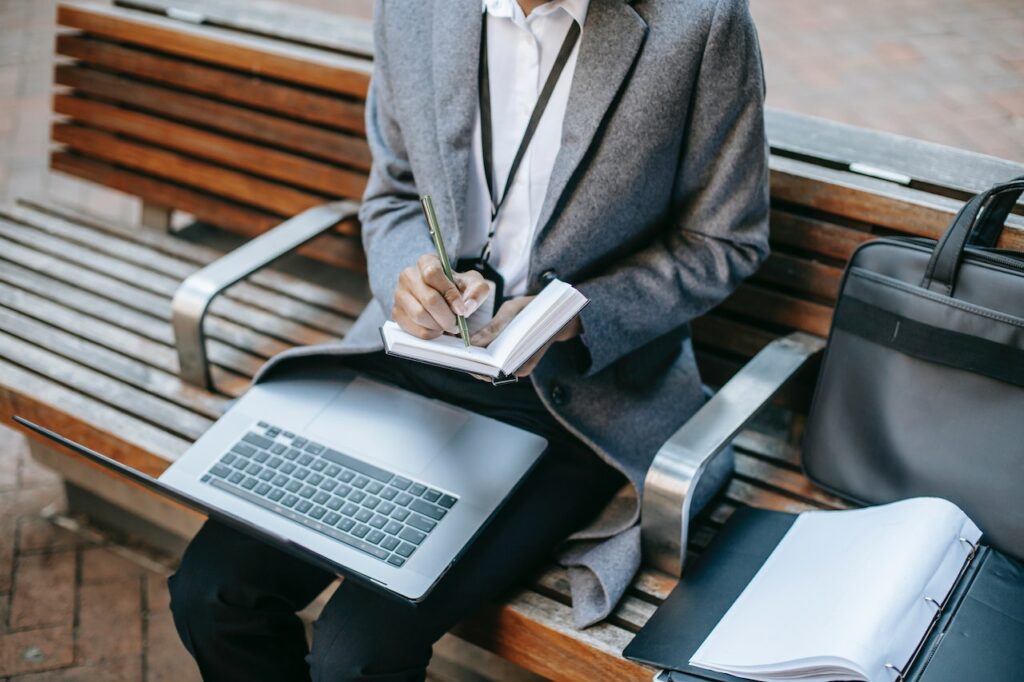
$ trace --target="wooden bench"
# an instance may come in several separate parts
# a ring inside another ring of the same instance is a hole
[[[320,272],[306,261],[258,272],[214,301],[206,320],[212,387],[209,391],[181,380],[170,303],[182,280],[224,255],[223,238],[199,244],[180,235],[107,222],[48,199],[26,199],[0,212],[0,416],[22,415],[156,476],[212,423],[265,359],[287,347],[341,337],[367,299],[361,278]],[[314,203],[357,196],[330,183],[317,189],[266,160],[276,154],[349,169],[357,164],[324,157],[319,144],[304,148],[265,136],[290,125],[359,147],[362,134],[338,114],[311,121],[313,106],[295,112],[270,86],[357,106],[365,90],[371,50],[364,28],[324,16],[314,46],[294,43],[299,36],[259,21],[259,12],[232,25],[230,7],[203,1],[210,25],[197,25],[135,9],[62,4],[59,19],[76,32],[61,37],[58,50],[80,61],[58,67],[56,111],[70,118],[54,127],[54,168],[138,195],[152,204],[179,210],[243,236],[254,235]],[[772,255],[760,272],[717,309],[694,323],[694,338],[705,381],[719,387],[769,343],[794,331],[824,337],[843,264],[857,245],[878,235],[901,234],[936,237],[968,194],[1024,171],[1020,165],[916,141],[771,111]],[[490,605],[460,626],[457,634],[539,674],[556,679],[650,679],[651,670],[621,659],[620,652],[675,585],[676,576],[647,563],[609,621],[581,632],[572,628],[567,573],[551,564],[501,603]],[[843,502],[814,487],[799,471],[799,434],[814,378],[813,366],[779,393],[773,410],[736,439],[736,475],[690,532],[688,551],[699,552],[737,505],[795,511],[843,506]],[[200,521],[66,454],[33,442],[34,454],[63,473],[74,498],[121,508],[174,536],[188,537]],[[358,246],[352,226],[341,226],[339,234],[311,244],[302,253],[352,269]],[[1003,239],[1005,248],[1024,248],[1024,233],[1014,229]],[[310,196],[311,204],[270,201],[297,192]],[[228,121],[221,114],[227,106],[250,117]],[[136,0],[133,5],[156,9],[171,3]],[[176,1],[186,11],[200,3]]]

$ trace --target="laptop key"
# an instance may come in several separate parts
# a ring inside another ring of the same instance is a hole
[[[283,455],[285,459],[290,461],[295,460],[297,456],[301,454],[300,450],[293,448],[286,451]]]
[[[371,530],[366,536],[366,541],[372,544],[377,545],[386,536],[381,531],[377,530]]]
[[[242,439],[244,441],[265,449],[269,447],[274,443],[271,439],[264,437],[252,432],[248,432]]]
[[[331,496],[327,493],[322,491],[316,493],[313,498],[313,501],[318,504],[325,504],[329,500]]]
[[[284,461],[281,457],[273,457],[267,462],[267,466],[273,469],[277,469]]]
[[[415,528],[425,532],[431,532],[436,525],[436,522],[432,520],[417,514],[412,514],[406,521],[407,524]]]
[[[378,513],[388,515],[392,512],[395,506],[392,502],[383,501],[377,508]]]
[[[285,488],[288,492],[293,493],[298,492],[302,487],[301,482],[292,480],[288,482]]]
[[[263,451],[259,451],[254,455],[252,459],[253,459],[257,462],[262,463],[268,460],[270,456],[267,452]]]
[[[356,522],[352,519],[346,517],[336,524],[338,528],[344,531],[350,531],[354,527]]]
[[[389,486],[380,492],[379,496],[386,500],[393,500],[400,491],[396,488]]]
[[[383,483],[387,483],[393,478],[393,474],[385,470],[370,464],[354,458],[329,448],[324,450],[321,456],[333,463],[340,465],[375,479]]]
[[[370,528],[364,524],[359,524],[351,531],[353,535],[359,538],[363,538],[370,530]]]
[[[245,476],[240,472],[236,472],[231,475],[228,479],[229,483],[237,484],[244,480]]]
[[[354,516],[357,521],[365,522],[369,520],[373,517],[373,512],[367,509],[359,509]]]
[[[308,469],[303,468],[299,467],[292,475],[293,477],[303,481],[310,473]]]
[[[352,486],[356,488],[362,489],[369,483],[369,479],[365,476],[360,475],[355,478],[352,482]]]
[[[366,487],[365,489],[368,493],[376,495],[378,493],[383,489],[383,485],[376,481],[371,481]]]
[[[345,497],[352,491],[352,487],[342,484],[335,490],[335,494],[341,497]]]
[[[226,465],[231,463],[239,456],[234,453],[228,452],[221,458],[220,462]]]
[[[391,513],[391,517],[399,521],[404,521],[410,514],[409,510],[402,508],[397,508]]]
[[[331,479],[327,479],[320,483],[319,487],[324,490],[329,492],[334,490],[338,485],[337,481]]]
[[[273,454],[277,455],[281,454],[287,450],[287,446],[283,444],[279,443],[275,443],[270,449]]]
[[[308,477],[307,482],[311,485],[319,485],[319,483],[323,481],[323,476],[317,473],[313,473]]]
[[[230,475],[231,469],[228,467],[221,464],[215,464],[210,470],[212,474],[221,478],[224,478]]]
[[[347,503],[341,508],[341,513],[347,516],[352,516],[359,511],[359,507],[356,505],[351,503]]]
[[[392,536],[387,536],[381,541],[380,546],[385,549],[390,551],[397,547],[400,542],[398,539]]]
[[[367,495],[363,492],[358,490],[354,490],[348,497],[349,500],[355,503],[360,503]]]
[[[323,471],[326,467],[327,463],[324,461],[319,459],[315,461],[309,466],[315,471]]]
[[[387,534],[395,535],[403,529],[403,524],[398,522],[399,521],[391,520],[382,528]]]
[[[245,472],[251,476],[254,476],[260,473],[264,468],[258,464],[252,463],[246,468]]]
[[[406,490],[412,483],[412,481],[401,476],[397,476],[389,483],[400,490]]]
[[[419,496],[423,494],[427,489],[424,485],[418,483],[414,483],[409,489],[409,493],[414,496]]]
[[[245,478],[240,485],[243,489],[250,490],[258,483],[258,480],[250,476]]]
[[[440,497],[441,493],[439,490],[433,489],[429,489],[421,496],[426,500],[430,502],[435,502]]]
[[[311,498],[316,491],[313,487],[307,485],[301,489],[298,493],[300,497],[307,499]]]
[[[285,464],[281,467],[280,471],[285,474],[290,474],[295,471],[297,467],[294,463],[289,462]]]
[[[407,493],[402,492],[394,498],[394,502],[399,505],[403,506],[407,506],[413,499],[413,497]]]
[[[387,558],[387,563],[391,564],[397,567],[401,567],[405,563],[405,559],[399,556],[392,555]]]
[[[426,534],[419,531],[411,527],[407,527],[397,536],[401,539],[414,544],[418,545],[426,538]]]
[[[334,525],[342,517],[334,511],[330,511],[323,517],[323,522],[329,525]]]
[[[362,501],[362,505],[369,509],[375,509],[379,504],[381,500],[376,497],[371,496]]]
[[[388,518],[380,514],[375,514],[372,519],[369,520],[368,524],[372,527],[376,529],[382,529],[388,522]]]
[[[445,494],[441,496],[439,500],[437,500],[437,504],[441,506],[450,509],[458,499],[450,495]]]
[[[235,469],[240,470],[245,468],[249,465],[249,461],[243,458],[239,458],[230,465]]]
[[[323,507],[319,506],[315,506],[308,514],[313,518],[319,520],[325,515],[327,510]]]
[[[289,481],[288,477],[282,474],[277,474],[271,482],[274,486],[279,488],[285,485]]]
[[[313,459],[311,455],[303,453],[299,456],[297,460],[299,464],[304,466],[309,464]]]
[[[275,472],[271,469],[265,469],[259,474],[258,478],[263,481],[268,482],[272,480],[276,476]]]
[[[280,433],[280,429],[276,427],[272,427],[266,430],[266,436],[270,438],[276,438]]]
[[[310,442],[304,447],[305,451],[315,454],[319,454],[324,450],[324,446],[318,443],[314,442]]]
[[[293,444],[295,448],[301,448],[305,446],[308,441],[304,438],[299,437],[293,440]]]
[[[326,504],[328,508],[336,511],[340,509],[344,502],[341,498],[335,496],[330,499]]]
[[[439,521],[447,512],[447,509],[430,503],[420,499],[416,499],[411,502],[409,506],[411,510],[419,513]]]
[[[283,506],[291,508],[300,500],[297,496],[289,494],[285,496],[281,503]]]
[[[338,476],[339,480],[345,483],[352,481],[356,474],[353,471],[345,470]]]
[[[313,506],[310,502],[306,500],[302,500],[296,505],[295,509],[301,513],[305,513]]]
[[[324,472],[327,476],[331,477],[335,477],[341,472],[341,468],[336,465],[332,464],[327,466]]]
[[[271,487],[265,483],[259,483],[254,490],[255,493],[259,495],[266,495],[271,489]]]
[[[232,447],[232,451],[243,456],[248,457],[252,455],[256,452],[256,448],[246,444],[242,443],[238,443]]]
[[[270,499],[275,502],[280,500],[284,495],[284,491],[280,489],[274,489],[266,496]]]
[[[406,542],[402,542],[394,551],[401,556],[407,558],[412,555],[416,548],[416,546]]]

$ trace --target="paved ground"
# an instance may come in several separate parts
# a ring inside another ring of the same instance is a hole
[[[68,531],[43,518],[42,512],[60,512],[63,505],[62,489],[55,476],[29,459],[23,439],[8,429],[0,428],[0,680],[9,682],[189,682],[199,679],[197,670],[173,630],[164,575],[122,554],[126,551],[95,534]]]

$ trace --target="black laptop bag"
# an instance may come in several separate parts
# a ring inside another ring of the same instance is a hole
[[[956,503],[981,526],[989,543],[1019,558],[1024,557],[1024,254],[994,248],[1008,215],[1024,189],[1024,176],[981,193],[967,202],[939,242],[918,238],[884,238],[866,243],[853,254],[845,272],[808,423],[803,459],[807,476],[829,490],[860,503],[878,504],[914,496],[941,496]]]

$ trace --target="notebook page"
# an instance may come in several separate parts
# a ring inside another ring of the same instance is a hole
[[[397,354],[429,362],[449,365],[456,368],[496,377],[498,371],[498,366],[490,349],[475,346],[465,347],[460,337],[444,335],[430,340],[421,339],[405,332],[396,322],[388,320],[382,327],[383,336],[388,350]]]
[[[954,504],[935,498],[919,498],[877,507],[842,512],[810,512],[801,515],[767,561],[691,659],[691,664],[758,680],[791,679],[837,679],[837,666],[850,672],[838,679],[890,680],[892,673],[884,668],[885,663],[904,665],[932,620],[936,607],[924,599],[925,595],[943,601],[971,549],[958,539],[962,536],[976,543],[981,533]]]
[[[557,305],[566,292],[572,289],[571,285],[559,280],[554,280],[538,293],[535,298],[512,319],[499,335],[488,347],[496,363],[501,367],[532,331],[540,327],[544,320]]]

